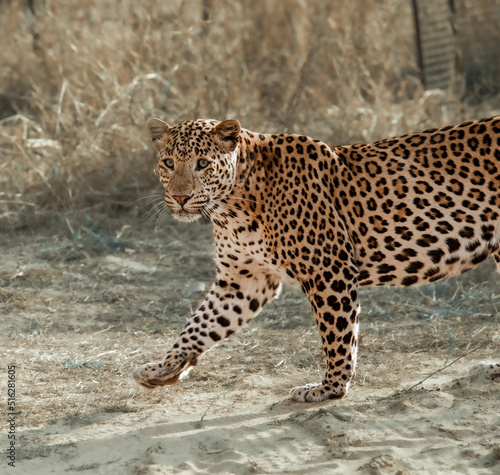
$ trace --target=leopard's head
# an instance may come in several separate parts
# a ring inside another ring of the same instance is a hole
[[[241,127],[237,120],[227,120],[220,122],[213,120],[199,120],[184,122],[172,127],[158,119],[148,119],[146,127],[153,141],[153,145],[158,152],[158,161],[156,172],[165,190],[165,202],[176,219],[187,222],[194,221],[202,216],[210,218],[219,205],[218,201],[228,196],[241,179],[243,164],[238,161]]]

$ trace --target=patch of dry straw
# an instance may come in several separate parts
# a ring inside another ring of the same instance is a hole
[[[29,3],[16,0],[7,3],[0,21],[2,56],[0,103],[0,224],[2,228],[29,225],[52,216],[56,221],[72,220],[84,213],[96,216],[121,209],[157,185],[152,173],[154,157],[143,129],[146,118],[156,115],[171,122],[200,117],[238,118],[246,128],[266,132],[301,132],[338,144],[375,139],[488,114],[488,103],[477,101],[482,110],[465,110],[455,97],[445,92],[422,90],[416,63],[412,14],[409,2],[383,0],[361,4],[346,0],[334,2],[291,0],[242,1],[214,0],[177,0],[144,4],[130,0],[112,2],[61,0]]]

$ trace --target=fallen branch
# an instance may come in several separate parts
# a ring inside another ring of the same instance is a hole
[[[200,420],[195,422],[195,429],[199,429],[203,426],[203,421],[208,412],[218,399],[225,395],[229,393],[229,390],[227,390],[215,397],[208,406],[204,413],[203,414]]]
[[[429,374],[425,378],[406,389],[396,392],[389,396],[380,399],[386,399],[390,399],[398,397],[408,393],[418,386],[424,383],[428,379],[444,370],[466,356],[484,347],[484,344],[483,344],[466,352],[441,368]]]

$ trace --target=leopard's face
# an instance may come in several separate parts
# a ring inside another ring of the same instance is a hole
[[[210,218],[220,206],[220,200],[229,195],[237,183],[239,170],[238,159],[240,124],[234,120],[227,120],[222,122],[199,120],[182,123],[172,128],[158,119],[150,119],[147,123],[147,128],[153,140],[154,145],[158,153],[158,161],[156,173],[165,190],[165,202],[175,218],[181,221],[188,222],[194,221],[203,216]]]

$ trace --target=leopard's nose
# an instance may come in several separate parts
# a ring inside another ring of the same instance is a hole
[[[172,198],[176,200],[181,206],[184,206],[187,201],[191,198],[191,195],[172,195]]]

